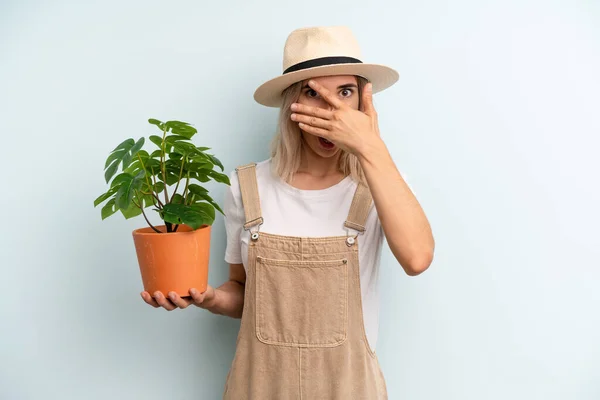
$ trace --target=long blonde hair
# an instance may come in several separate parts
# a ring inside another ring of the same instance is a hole
[[[298,100],[302,89],[302,82],[298,82],[287,88],[283,93],[283,101],[280,110],[276,134],[271,143],[272,171],[287,183],[291,183],[293,177],[300,167],[301,160],[301,156],[304,144],[299,126],[291,120],[291,105]],[[342,150],[339,160],[338,170],[345,176],[350,175],[353,180],[367,185],[363,170],[356,156],[347,152]],[[359,110],[362,105],[362,97],[363,89],[368,82],[365,78],[357,76],[359,99]]]

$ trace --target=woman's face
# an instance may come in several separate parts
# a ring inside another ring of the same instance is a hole
[[[319,83],[344,102],[354,109],[358,109],[360,96],[357,79],[355,76],[350,75],[348,76],[330,76],[314,78],[312,79]],[[329,158],[338,154],[340,150],[338,147],[323,139],[301,130],[303,139],[310,149],[320,157]],[[302,82],[302,87],[300,95],[296,102],[304,105],[326,109],[333,110],[333,107],[326,102],[318,93],[308,86],[308,80]]]

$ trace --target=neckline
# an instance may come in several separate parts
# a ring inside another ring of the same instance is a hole
[[[347,188],[351,185],[353,181],[350,175],[345,176],[342,180],[335,184],[326,188],[322,189],[301,189],[294,187],[288,183],[283,180],[280,176],[276,175],[275,179],[277,183],[281,188],[289,193],[303,197],[316,198],[325,196],[329,195],[333,192],[343,190]]]

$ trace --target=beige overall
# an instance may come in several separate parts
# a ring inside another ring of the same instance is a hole
[[[374,400],[387,399],[386,385],[376,356],[367,342],[363,321],[358,256],[358,242],[355,236],[312,238],[280,236],[257,231],[263,221],[262,217],[254,164],[237,168],[246,220],[244,228],[251,231],[243,312],[235,356],[225,384],[224,400]],[[355,193],[345,226],[363,233],[365,223],[372,201],[368,188],[359,183]]]

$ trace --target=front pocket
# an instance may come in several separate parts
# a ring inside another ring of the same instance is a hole
[[[344,342],[347,337],[348,313],[348,265],[346,259],[326,261],[303,261],[279,260],[257,257],[256,262],[256,335],[262,343],[298,347],[334,347]]]

